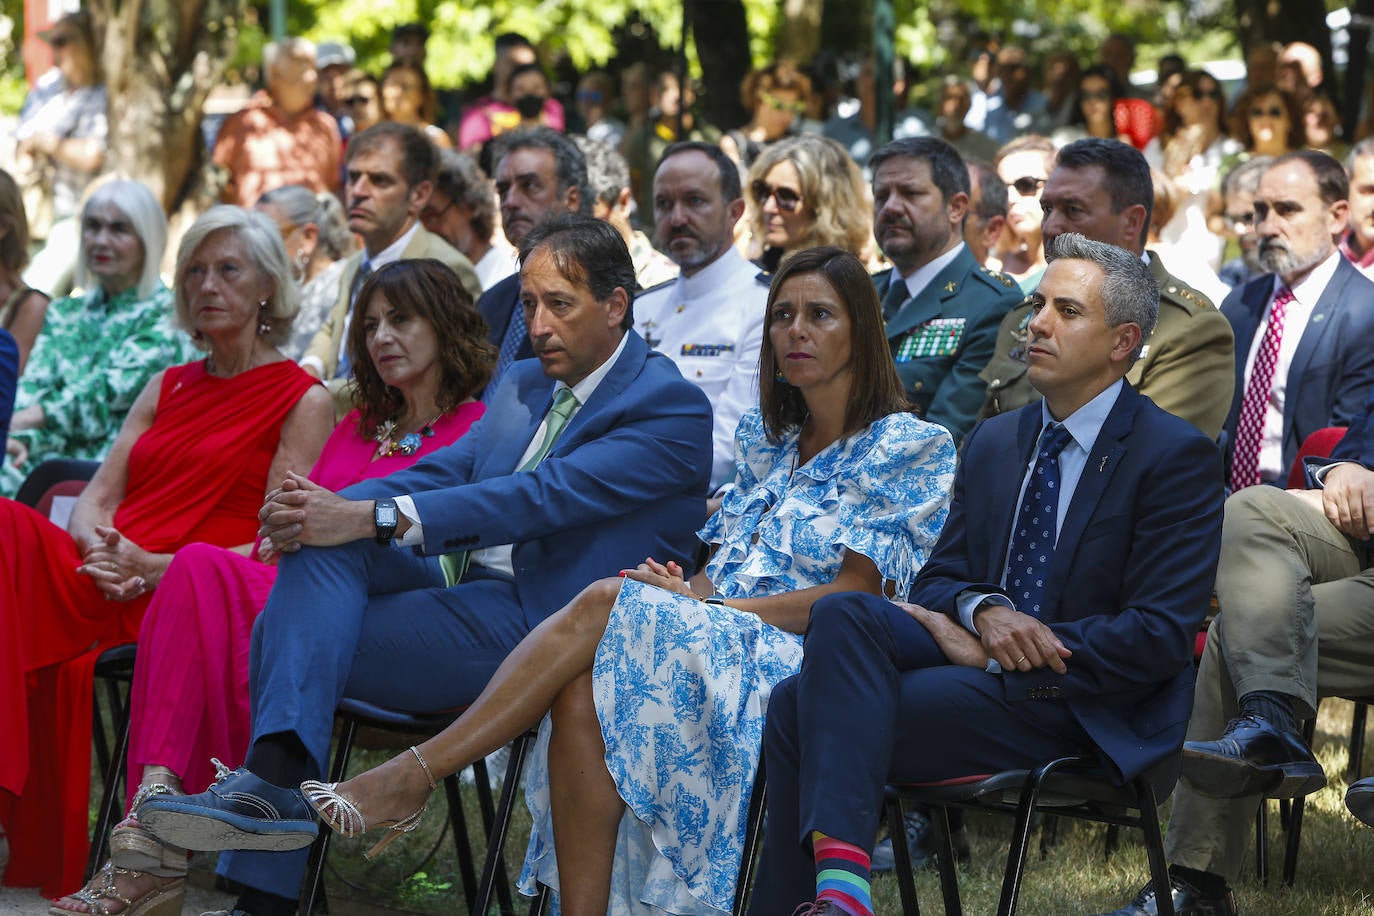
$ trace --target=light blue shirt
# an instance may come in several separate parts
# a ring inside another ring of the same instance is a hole
[[[1061,422],[1071,437],[1059,456],[1060,490],[1056,519],[1056,541],[1089,457],[1102,428],[1121,393],[1124,383],[1118,380]],[[966,590],[957,597],[957,606],[961,622],[971,632],[978,635],[973,619],[974,612],[986,601],[1015,609],[1014,603],[1002,594]],[[1017,505],[1029,481],[1039,450],[1039,438],[1032,452],[1024,470]],[[1042,436],[1053,421],[1046,402],[1041,400]],[[990,660],[988,670],[999,673],[1000,669],[995,660]],[[1010,553],[1010,531],[1004,556]],[[1006,581],[1006,560],[1000,581]]]

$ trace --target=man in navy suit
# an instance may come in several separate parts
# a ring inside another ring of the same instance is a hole
[[[262,508],[263,531],[283,553],[280,575],[254,631],[252,677],[253,741],[243,767],[202,794],[145,804],[138,813],[144,826],[170,843],[196,849],[242,849],[221,858],[220,871],[247,887],[238,907],[254,916],[293,913],[314,821],[296,785],[324,774],[335,708],[345,695],[405,710],[449,709],[470,703],[517,641],[591,582],[641,562],[645,556],[689,558],[702,519],[711,464],[712,409],[704,395],[633,331],[630,297],[635,272],[624,242],[613,227],[589,217],[566,215],[530,229],[522,251],[522,310],[538,360],[516,362],[495,392],[488,413],[466,437],[404,471],[333,494],[293,474]],[[470,562],[458,583],[447,588],[439,556],[462,550]]]
[[[501,211],[503,233],[515,248],[520,249],[525,235],[544,218],[563,213],[591,215],[594,197],[589,186],[585,157],[579,148],[565,135],[548,127],[518,130],[493,141],[498,145],[494,178]],[[517,271],[485,291],[475,305],[488,326],[488,340],[498,348],[498,360],[483,400],[489,405],[502,377],[514,360],[527,359],[535,355],[521,313],[521,272]]]
[[[1270,272],[1233,291],[1221,306],[1235,333],[1236,380],[1233,404],[1226,423],[1228,480],[1233,490],[1263,482],[1284,483],[1305,437],[1324,427],[1348,425],[1359,412],[1374,383],[1374,284],[1342,257],[1335,242],[1347,225],[1349,179],[1341,165],[1323,152],[1304,150],[1279,157],[1262,175],[1254,205],[1260,264]]]
[[[1003,316],[1023,299],[1020,290],[1010,278],[980,266],[963,240],[963,227],[969,206],[970,176],[955,148],[937,138],[921,137],[896,140],[880,148],[868,161],[873,175],[874,237],[895,268],[874,278],[883,304],[888,339],[905,390],[923,418],[946,427],[958,442],[968,433],[982,405],[985,387],[979,375],[993,355],[999,326]]]
[[[764,742],[770,796],[764,851],[751,912],[773,916],[816,897],[815,913],[866,915],[867,862],[887,782],[924,782],[1033,765],[1067,754],[1091,754],[1119,781],[1135,777],[1178,753],[1192,700],[1192,643],[1209,601],[1220,537],[1222,486],[1217,449],[1197,428],[1155,406],[1123,381],[1158,315],[1158,292],[1147,265],[1135,254],[1070,233],[1056,239],[1035,299],[1037,313],[1029,326],[1029,372],[1044,401],[985,421],[967,436],[948,520],[930,561],[918,576],[907,604],[851,593],[827,597],[813,607],[801,673],[779,685],[771,697]]]

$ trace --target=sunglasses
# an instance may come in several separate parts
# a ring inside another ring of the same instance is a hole
[[[351,107],[368,104],[376,101],[376,96],[354,95],[343,99],[344,104]]]
[[[1008,184],[1008,191],[1014,191],[1022,197],[1027,197],[1034,196],[1043,186],[1048,179],[1028,176],[1023,176]]]
[[[761,100],[771,108],[780,111],[786,111],[796,115],[805,114],[806,106],[802,100],[787,101],[765,91],[760,93]]]
[[[1109,90],[1092,90],[1090,91],[1084,91],[1080,92],[1080,99],[1084,101],[1108,101],[1112,98]]]
[[[1198,89],[1191,90],[1193,98],[1200,101],[1205,100],[1222,101],[1223,95],[1219,89],[1215,89],[1205,90]]]
[[[1251,108],[1249,111],[1249,118],[1259,118],[1267,116],[1271,118],[1279,118],[1284,116],[1285,112],[1283,108],[1279,106],[1272,106],[1268,108]]]
[[[451,200],[441,208],[435,209],[428,206],[421,211],[420,218],[422,222],[429,222],[440,218],[454,206],[455,200]]]
[[[758,207],[763,207],[771,196],[775,200],[779,210],[789,213],[795,212],[801,204],[802,200],[801,195],[789,188],[772,186],[763,181],[754,181],[751,185],[751,193]]]

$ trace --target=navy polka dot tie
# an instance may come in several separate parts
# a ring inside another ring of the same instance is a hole
[[[1006,582],[1007,591],[1019,611],[1041,618],[1045,587],[1054,553],[1060,484],[1059,454],[1072,437],[1061,424],[1051,424],[1042,435],[1036,461],[1022,497],[1010,546]]]

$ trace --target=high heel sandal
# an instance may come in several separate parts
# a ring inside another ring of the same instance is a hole
[[[379,855],[392,842],[403,834],[413,831],[419,824],[427,808],[428,800],[415,812],[397,821],[377,823],[369,826],[354,803],[337,792],[338,783],[323,783],[312,779],[301,783],[301,789],[306,799],[318,813],[322,821],[333,830],[347,838],[352,838],[374,828],[388,827],[390,832],[364,855],[369,861]],[[408,748],[425,773],[432,792],[438,788],[438,784],[426,762],[415,746]]]
[[[125,905],[115,916],[178,916],[181,911],[186,882],[181,878],[152,887],[140,897],[131,899],[120,893],[115,884],[118,877],[140,878],[144,873],[123,868],[107,863],[86,886],[68,896],[86,905],[87,911],[67,909],[54,904],[49,909],[50,916],[110,916],[111,911],[103,901],[116,901]]]
[[[143,872],[162,877],[181,877],[187,875],[189,854],[186,849],[161,843],[150,831],[136,823],[127,823],[128,818],[112,829],[109,842],[111,863],[117,867],[132,871]],[[139,806],[149,798],[159,795],[177,795],[182,794],[166,783],[154,782],[140,785],[129,807],[129,817],[136,817]]]

